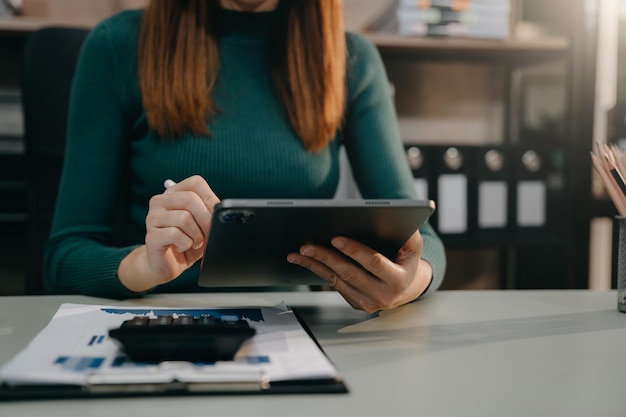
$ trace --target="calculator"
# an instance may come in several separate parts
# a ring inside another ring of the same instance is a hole
[[[120,327],[109,330],[109,336],[119,344],[126,355],[135,362],[149,362],[178,361],[201,362],[231,361],[243,343],[255,335],[256,331],[245,319],[227,320],[209,315],[204,315],[197,317],[182,315],[174,317],[169,315],[152,318],[145,316],[137,316],[132,319],[124,321]]]

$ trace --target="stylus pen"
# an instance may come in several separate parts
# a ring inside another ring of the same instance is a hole
[[[167,189],[177,184],[176,182],[170,179],[166,179],[164,182],[164,187]]]

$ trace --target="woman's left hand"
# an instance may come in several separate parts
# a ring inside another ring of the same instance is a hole
[[[315,245],[303,245],[298,253],[290,253],[287,258],[289,262],[307,268],[327,282],[329,286],[337,290],[353,308],[370,312],[391,309],[414,300],[424,292],[430,283],[432,272],[431,265],[421,259],[423,239],[417,230],[402,247],[393,261],[359,242],[343,237],[336,237],[331,240],[331,245],[338,250]]]

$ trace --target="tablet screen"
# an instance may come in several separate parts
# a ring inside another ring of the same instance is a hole
[[[346,236],[367,245],[388,257],[394,259],[396,253],[407,240],[429,217],[435,209],[435,203],[430,200],[252,200],[224,200],[215,207],[209,236],[198,282],[202,287],[254,287],[277,286],[319,285],[326,283],[307,269],[287,262],[288,253],[297,252],[303,244],[312,243],[330,247],[330,239],[336,236]]]

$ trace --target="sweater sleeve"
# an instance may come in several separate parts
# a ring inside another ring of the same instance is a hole
[[[347,76],[348,82],[346,122],[344,128],[344,143],[356,183],[363,198],[384,198],[388,199],[401,198],[416,198],[412,174],[408,165],[400,135],[389,83],[382,60],[375,46],[359,35],[348,33],[347,37],[348,51],[348,61]],[[435,292],[442,283],[446,267],[445,251],[442,243],[430,224],[426,223],[420,229],[424,242],[422,258],[431,264],[433,271],[433,278],[425,295]]]
[[[51,233],[45,249],[45,280],[47,292],[56,293],[77,293],[105,297],[124,297],[134,295],[124,288],[117,278],[117,270],[120,262],[134,247],[111,247],[113,234],[116,199],[120,194],[119,184],[126,180],[120,176],[126,171],[122,157],[130,140],[129,115],[130,98],[113,38],[104,21],[92,30],[83,47],[77,66],[71,95],[65,160]]]

